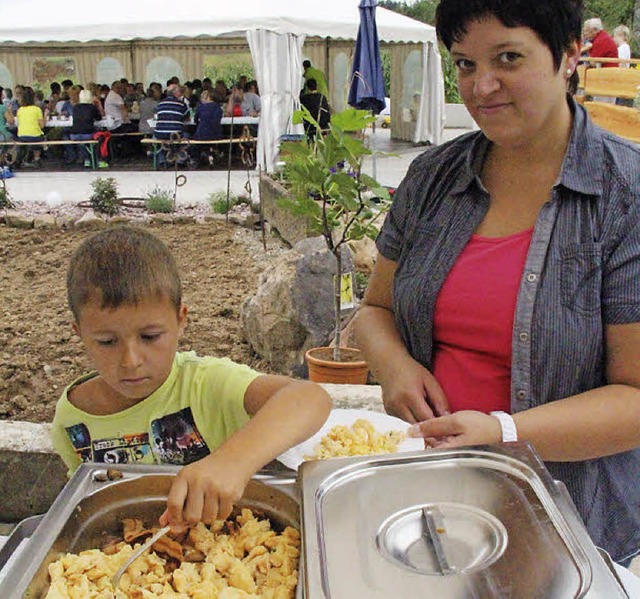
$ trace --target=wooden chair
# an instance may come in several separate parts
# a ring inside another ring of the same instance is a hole
[[[584,91],[587,96],[600,96],[613,97],[627,99],[634,99],[638,91],[637,89],[640,84],[640,69],[614,68],[588,68],[584,75]]]
[[[585,102],[584,105],[595,124],[619,136],[640,144],[640,112],[636,109],[599,102]]]

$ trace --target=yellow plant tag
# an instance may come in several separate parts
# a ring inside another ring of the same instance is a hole
[[[355,308],[353,282],[353,277],[351,272],[340,275],[340,296],[341,310]]]

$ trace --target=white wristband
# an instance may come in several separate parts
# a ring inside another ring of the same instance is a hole
[[[516,425],[511,415],[502,411],[491,411],[490,415],[498,419],[500,423],[502,432],[502,442],[514,442],[518,440]]]

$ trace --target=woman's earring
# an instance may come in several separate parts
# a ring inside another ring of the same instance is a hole
[[[566,73],[569,76],[571,76],[573,72],[574,71],[570,68],[567,68]]]

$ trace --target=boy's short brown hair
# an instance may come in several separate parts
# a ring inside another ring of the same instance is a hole
[[[97,295],[103,308],[116,308],[124,304],[135,304],[146,298],[167,295],[178,313],[181,305],[181,282],[176,263],[167,246],[158,238],[141,228],[125,226],[109,228],[85,240],[76,250],[71,258],[67,274],[67,296],[69,307],[78,322],[81,307]]]

